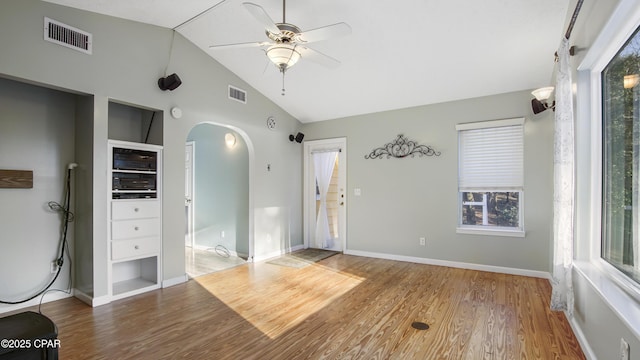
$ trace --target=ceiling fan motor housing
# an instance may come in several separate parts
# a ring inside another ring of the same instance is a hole
[[[301,40],[298,37],[301,32],[301,29],[294,25],[286,23],[279,23],[275,24],[280,31],[277,35],[267,30],[266,31],[266,35],[272,40],[277,43],[289,43],[299,41]]]

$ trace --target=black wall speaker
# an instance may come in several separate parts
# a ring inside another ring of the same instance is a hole
[[[298,143],[300,143],[303,141],[304,135],[303,133],[299,132],[294,136],[293,134],[289,135],[289,139],[292,143],[294,140]]]
[[[164,91],[168,90],[172,91],[178,87],[182,84],[182,82],[178,75],[175,73],[159,79],[158,80],[158,85],[160,89]]]

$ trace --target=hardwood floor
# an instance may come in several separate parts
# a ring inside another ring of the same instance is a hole
[[[196,278],[187,283],[125,299],[93,309],[72,298],[44,304],[41,311],[57,324],[61,341],[60,356],[64,359],[433,359],[585,359],[563,313],[549,311],[550,286],[547,280],[534,278],[342,255],[336,255],[311,266],[299,269],[263,263],[248,264]],[[415,320],[430,324],[429,330],[416,330],[410,326]]]
[[[230,256],[226,257],[222,251],[220,255],[213,251],[202,250],[185,247],[185,259],[186,273],[192,278],[238,266],[246,263],[245,259],[235,256]]]

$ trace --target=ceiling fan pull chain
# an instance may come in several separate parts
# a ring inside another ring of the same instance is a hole
[[[281,71],[282,75],[282,91],[281,95],[284,96],[285,96],[285,71]]]

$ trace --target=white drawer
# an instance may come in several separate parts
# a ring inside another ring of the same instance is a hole
[[[141,256],[157,253],[159,252],[160,242],[158,238],[143,238],[139,239],[123,240],[112,241],[112,255],[111,253],[112,260],[116,260]]]
[[[112,220],[134,219],[159,217],[160,213],[160,205],[158,201],[113,201],[112,203],[111,216]]]
[[[111,240],[127,239],[158,236],[160,232],[160,222],[158,218],[154,218],[150,219],[137,219],[131,220],[113,221],[111,224]]]

